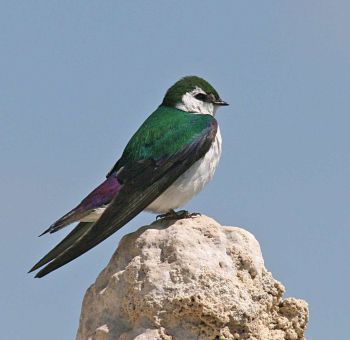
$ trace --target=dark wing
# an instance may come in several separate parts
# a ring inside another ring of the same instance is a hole
[[[151,159],[129,162],[119,169],[118,174],[118,179],[122,184],[119,192],[98,221],[86,228],[80,228],[79,232],[73,234],[73,241],[71,241],[70,236],[75,230],[64,239],[65,244],[59,248],[59,252],[54,252],[55,258],[41,270],[37,273],[36,277],[42,277],[76,258],[89,250],[107,238],[118,230],[148,206],[178,178],[182,174],[188,169],[198,160],[204,156],[211,146],[215,138],[217,130],[217,122],[213,118],[209,123],[206,128],[201,131],[191,143],[184,145],[179,151],[172,155],[155,160]],[[41,260],[38,264],[32,267],[36,269],[48,261]]]
[[[57,257],[67,249],[74,244],[74,242],[80,238],[94,223],[95,222],[80,222],[66,237],[47,254],[38,262],[30,269],[29,273],[36,270],[44,265],[48,263]]]

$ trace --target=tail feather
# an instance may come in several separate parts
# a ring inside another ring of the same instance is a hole
[[[68,239],[70,235],[66,236],[67,242],[62,248],[55,256],[52,260],[35,275],[35,278],[41,278],[51,272],[67,263],[72,261],[75,257],[66,256],[67,251],[69,253],[71,249],[76,247],[76,244],[79,244],[80,240],[89,232],[95,223],[93,222],[87,222],[88,225],[83,228],[81,228],[77,234],[73,236],[73,240]]]
[[[47,254],[41,259],[32,267],[28,273],[32,272],[45,265],[53,260],[67,249],[79,238],[84,234],[86,230],[90,229],[90,227],[95,223],[93,222],[81,222],[57,245]]]
[[[65,215],[55,222],[47,229],[42,233],[38,236],[40,237],[45,234],[48,233],[53,233],[69,225],[70,224],[80,220],[91,212],[91,210],[81,211],[79,211],[80,206],[78,206]]]
[[[91,213],[95,209],[108,205],[118,194],[122,186],[117,177],[112,174],[101,184],[86,197],[82,201],[79,205],[55,222],[39,236],[41,236],[47,233],[53,233],[74,222],[79,221]],[[31,268],[29,272],[36,270],[45,265],[47,265],[37,273],[35,277],[41,277],[53,270],[72,260],[65,257],[64,254],[78,243],[93,226],[96,222],[80,222],[63,240]]]

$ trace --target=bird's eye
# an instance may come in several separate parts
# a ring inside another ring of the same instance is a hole
[[[195,95],[195,98],[198,100],[202,101],[206,101],[207,99],[207,95],[203,93],[199,93]]]

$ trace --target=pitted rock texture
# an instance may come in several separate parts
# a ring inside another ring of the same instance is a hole
[[[292,298],[283,299],[284,287],[265,269],[260,247],[253,235],[241,228],[220,226],[214,219],[203,216],[193,218],[171,221],[160,220],[123,237],[118,248],[109,263],[86,293],[83,303],[77,340],[122,340],[175,339],[179,340],[214,339],[291,340],[304,339],[304,333],[308,319],[308,307],[305,301]]]

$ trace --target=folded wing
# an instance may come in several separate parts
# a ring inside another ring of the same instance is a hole
[[[48,254],[31,269],[35,270],[47,263],[47,265],[36,274],[36,277],[42,277],[71,261],[89,250],[107,238],[118,230],[148,206],[178,178],[182,174],[187,170],[197,161],[204,156],[211,146],[215,138],[217,130],[217,123],[215,119],[211,117],[207,122],[206,127],[196,134],[194,138],[187,143],[183,144],[180,150],[173,154],[160,157],[156,159],[150,158],[135,161],[135,160],[128,161],[118,168],[115,174],[121,184],[120,189],[115,197],[98,221],[92,224],[81,225],[81,223],[59,244]]]

